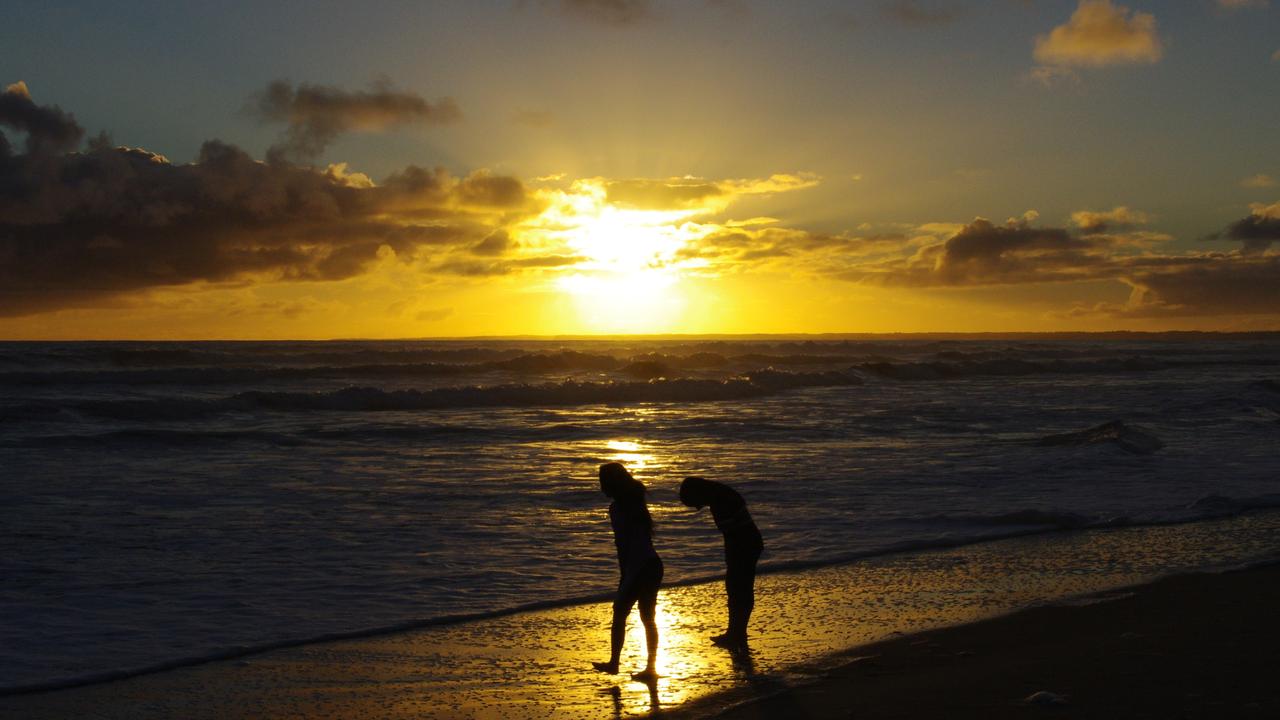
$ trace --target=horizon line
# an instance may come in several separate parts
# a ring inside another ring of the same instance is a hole
[[[627,333],[605,334],[528,334],[494,335],[417,336],[380,338],[358,337],[304,338],[54,338],[38,339],[0,339],[0,344],[23,343],[67,343],[192,342],[256,342],[260,343],[275,342],[295,343],[312,342],[420,342],[443,341],[569,341],[629,339],[638,340],[736,340],[763,339],[809,339],[826,340],[904,338],[912,339],[1047,338],[1140,336],[1145,337],[1168,336],[1204,336],[1227,337],[1280,335],[1278,330],[1120,330],[1098,331],[981,331],[971,332],[949,331],[895,332],[764,333]]]

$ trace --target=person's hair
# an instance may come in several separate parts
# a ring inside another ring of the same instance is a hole
[[[679,498],[683,504],[693,507],[700,507],[710,504],[712,482],[700,477],[692,476],[686,478],[681,484],[679,491]]]
[[[622,464],[614,462],[601,465],[599,469],[600,486],[603,493],[614,500],[619,510],[625,512],[641,525],[651,537],[653,533],[653,521],[646,504],[646,489],[644,484],[634,478]]]

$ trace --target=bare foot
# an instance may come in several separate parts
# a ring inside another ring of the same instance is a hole
[[[633,679],[641,682],[650,683],[657,680],[659,676],[654,668],[646,668],[644,671],[633,673],[631,677]]]
[[[618,670],[618,662],[592,662],[592,666],[597,670],[607,674],[617,674]]]
[[[744,648],[747,644],[747,637],[744,635],[731,635],[727,633],[711,637],[711,642],[718,646],[733,649]]]

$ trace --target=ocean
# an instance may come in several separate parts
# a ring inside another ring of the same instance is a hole
[[[1059,336],[494,340],[423,341],[0,343],[0,693],[63,685],[333,637],[350,637],[608,597],[618,569],[596,466],[618,460],[647,485],[668,584],[712,581],[723,569],[721,542],[708,515],[680,506],[675,493],[682,477],[696,474],[731,484],[744,494],[767,542],[762,572],[818,568],[932,549],[1095,528],[1193,523],[1280,509],[1280,334]]]

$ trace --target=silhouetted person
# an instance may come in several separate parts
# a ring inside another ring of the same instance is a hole
[[[747,642],[747,626],[754,607],[754,582],[757,563],[763,549],[762,537],[749,512],[741,495],[727,485],[697,477],[688,477],[680,485],[680,499],[685,505],[700,509],[709,505],[716,526],[723,533],[726,564],[725,580],[728,605],[728,627],[725,633],[711,638],[714,643],[732,648],[744,648]]]
[[[592,663],[596,669],[610,674],[617,673],[622,645],[625,637],[626,623],[632,607],[638,603],[640,617],[645,629],[648,656],[645,670],[632,676],[642,680],[656,678],[655,666],[658,637],[655,615],[657,595],[664,571],[663,564],[652,544],[653,523],[645,502],[645,487],[619,463],[608,463],[599,468],[601,491],[613,500],[609,507],[609,515],[614,535],[621,577],[613,606],[610,661]]]

